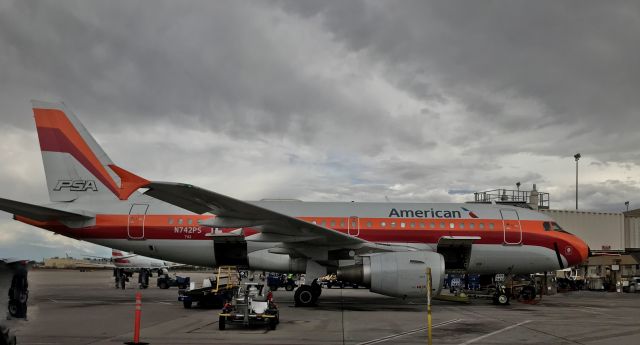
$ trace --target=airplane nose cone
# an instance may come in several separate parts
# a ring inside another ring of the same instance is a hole
[[[567,259],[570,266],[578,265],[586,261],[590,255],[590,249],[586,243],[579,238],[575,238],[574,240],[568,243],[570,244],[565,248],[566,254],[574,254],[572,255],[567,255]]]

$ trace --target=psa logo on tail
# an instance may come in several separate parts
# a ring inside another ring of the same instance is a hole
[[[98,191],[95,180],[58,180],[57,184],[53,190],[56,191],[66,190],[73,191]]]

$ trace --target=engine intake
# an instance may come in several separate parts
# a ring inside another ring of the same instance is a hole
[[[396,297],[409,298],[422,297],[426,296],[426,268],[431,267],[432,283],[432,291],[435,295],[439,294],[443,284],[445,268],[444,257],[439,253],[427,251],[416,251],[414,252],[398,252],[380,253],[362,257],[362,264],[342,267],[337,272],[337,279],[366,286],[373,292]]]

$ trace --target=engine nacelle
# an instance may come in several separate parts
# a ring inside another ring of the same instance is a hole
[[[413,252],[396,252],[380,253],[362,257],[362,264],[344,267],[340,268],[337,272],[338,280],[365,285],[373,292],[396,297],[407,298],[426,297],[426,268],[431,267],[432,285],[432,292],[434,296],[440,293],[443,284],[445,268],[444,257],[439,253],[427,251],[415,251]]]

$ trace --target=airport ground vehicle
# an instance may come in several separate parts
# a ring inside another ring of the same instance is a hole
[[[623,284],[622,286],[623,292],[627,292],[631,293],[640,292],[640,277],[632,277],[622,282]]]
[[[219,316],[219,329],[222,330],[226,329],[227,324],[231,324],[242,325],[246,327],[260,325],[264,325],[274,331],[279,321],[279,311],[276,304],[273,301],[272,294],[267,286],[260,282],[246,282],[241,284],[240,288],[235,290],[235,294],[230,302],[226,303]]]
[[[190,282],[188,289],[180,289],[178,300],[182,302],[184,307],[188,309],[192,307],[195,302],[198,307],[213,308],[221,308],[227,301],[231,300],[238,289],[240,280],[236,267],[230,266],[218,267],[217,273],[211,278],[204,279],[201,288],[195,288],[195,282]]]
[[[161,274],[157,279],[157,286],[161,289],[167,289],[171,287],[176,286],[180,289],[186,289],[190,284],[190,277],[186,277],[176,276],[173,277],[167,274]]]
[[[336,274],[331,274],[321,278],[320,284],[324,287],[328,288],[329,289],[333,287],[345,288],[346,287],[351,287],[355,289],[359,288],[359,285],[357,283],[353,283],[342,281],[337,279]]]
[[[493,276],[475,277],[471,278],[472,284],[454,275],[450,277],[450,291],[454,296],[463,298],[486,299],[490,299],[494,304],[503,305],[508,305],[512,299],[516,299],[521,302],[526,303],[533,303],[540,295],[542,287],[541,282],[535,277],[524,275],[518,275],[514,276],[507,274],[497,274]],[[464,288],[465,284],[471,287],[468,289]],[[484,280],[485,284],[480,283]]]
[[[292,291],[296,288],[296,283],[294,279],[290,276],[286,274],[273,273],[269,273],[267,277],[267,284],[272,291],[275,291],[282,287],[287,291]]]

